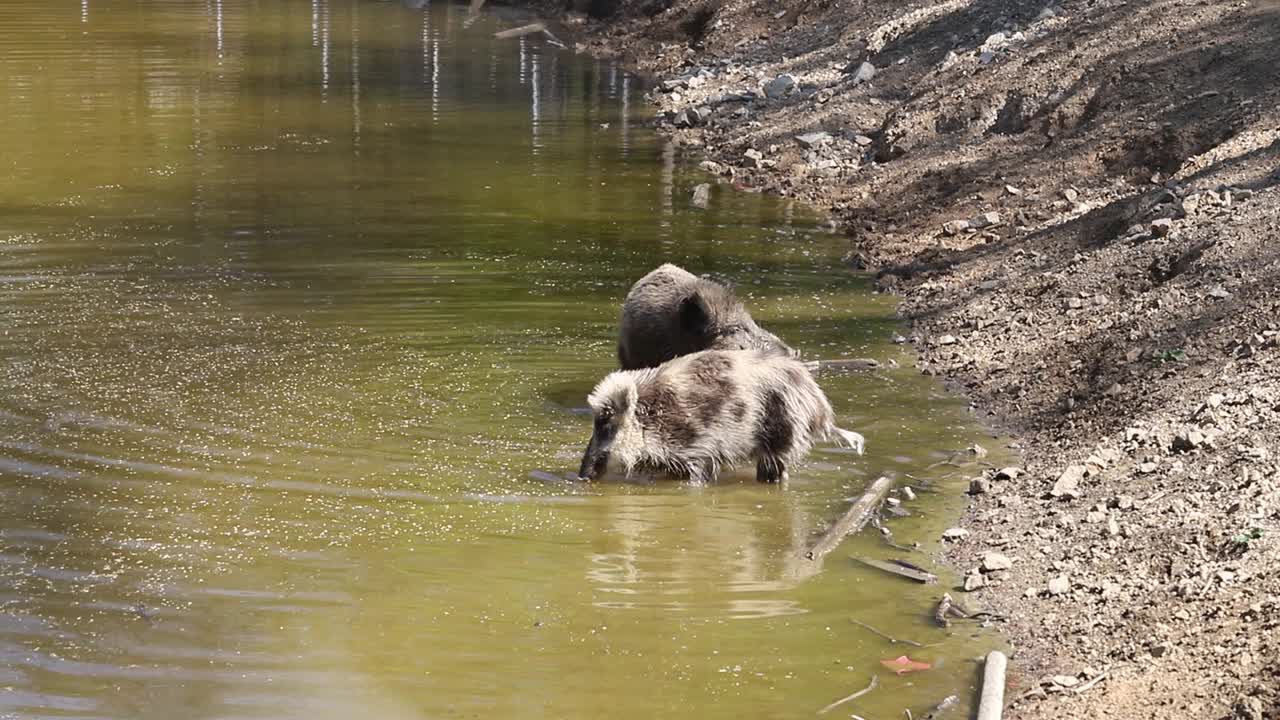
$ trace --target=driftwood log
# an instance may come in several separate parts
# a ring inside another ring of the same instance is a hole
[[[930,584],[938,582],[937,576],[918,567],[902,561],[882,561],[869,558],[857,557],[856,560],[863,564],[876,569],[921,583]]]
[[[822,567],[823,558],[835,549],[844,538],[861,530],[872,518],[877,508],[892,488],[895,481],[888,476],[881,476],[871,483],[862,494],[829,528],[812,546],[791,556],[788,562],[787,574],[793,578],[802,579],[817,573]]]

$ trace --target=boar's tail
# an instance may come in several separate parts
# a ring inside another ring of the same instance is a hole
[[[836,437],[838,442],[856,451],[859,455],[863,454],[865,446],[865,438],[859,433],[841,429],[837,427],[833,427],[833,432]]]

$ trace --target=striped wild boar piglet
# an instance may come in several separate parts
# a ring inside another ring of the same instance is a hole
[[[625,299],[621,316],[618,349],[619,366],[625,370],[656,367],[667,360],[703,350],[758,350],[771,354],[793,357],[798,354],[776,336],[756,324],[748,311],[729,288],[716,282],[698,277],[669,262],[652,271],[634,284]]]
[[[832,438],[862,453],[865,439],[859,434],[837,428],[829,401],[800,361],[788,357],[754,351],[706,351],[678,357],[656,368],[614,371],[599,383],[588,398],[595,426],[578,474],[582,479],[596,479],[611,466],[627,474],[637,469],[662,472],[702,482],[713,481],[720,470],[754,458],[759,481],[768,482],[786,481],[788,467],[803,458],[815,442]]]

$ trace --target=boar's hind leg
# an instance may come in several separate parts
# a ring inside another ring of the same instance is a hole
[[[780,459],[772,457],[760,457],[757,462],[757,480],[760,482],[775,483],[787,481],[788,477],[787,471],[784,463]]]

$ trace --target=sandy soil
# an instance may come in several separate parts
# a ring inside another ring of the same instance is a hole
[[[964,539],[948,545],[948,558],[969,570],[963,601],[1003,612],[1014,647],[1010,718],[1280,718],[1280,236],[1280,2],[955,0],[909,4],[887,0],[731,0],[695,3],[628,0],[580,4],[605,18],[568,15],[582,51],[621,57],[658,78],[652,97],[658,126],[727,183],[799,198],[827,211],[850,239],[850,265],[877,271],[881,289],[900,294],[923,372],[942,376],[969,395],[976,411],[1017,438],[1024,465],[975,479]]]

